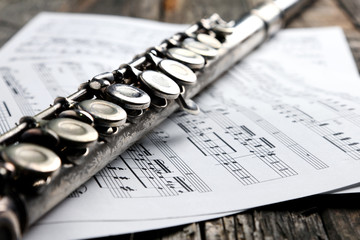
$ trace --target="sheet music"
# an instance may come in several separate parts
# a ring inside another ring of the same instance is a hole
[[[197,117],[179,111],[133,146],[71,195],[67,200],[35,225],[25,239],[57,239],[82,238],[125,233],[169,226],[219,216],[225,213],[329,191],[360,182],[359,169],[359,125],[360,101],[354,93],[359,91],[359,78],[349,51],[331,51],[336,48],[347,49],[342,33],[336,28],[327,29],[286,31],[231,70],[196,99],[202,110]],[[37,112],[51,102],[54,95],[64,95],[75,89],[79,83],[104,70],[115,68],[119,63],[128,61],[133,55],[154,44],[173,33],[186,27],[122,18],[49,13],[40,15],[2,49],[0,64],[3,88],[1,118],[4,130],[26,112]],[[348,87],[344,87],[332,65],[346,71],[342,76]],[[282,43],[295,38],[298,44],[282,48],[275,43]],[[313,43],[321,43],[326,39],[335,39],[325,45]],[[119,27],[134,22],[134,27]],[[53,230],[64,233],[54,237]],[[105,45],[116,50],[104,50]],[[113,41],[106,45],[100,41]],[[297,48],[301,48],[301,60]],[[123,47],[126,55],[120,55]],[[311,56],[316,48],[316,56]],[[76,26],[82,26],[78,32]],[[61,39],[55,38],[61,33]]]

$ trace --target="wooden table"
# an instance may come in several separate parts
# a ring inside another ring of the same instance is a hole
[[[217,219],[171,228],[111,237],[107,239],[171,239],[175,240],[186,239],[204,239],[208,240],[219,239],[229,240],[254,239],[360,239],[360,194],[350,194],[346,195],[319,195],[253,209],[234,215]],[[0,0],[0,47],[30,19],[40,11],[83,12],[122,15],[152,19],[169,22],[190,23],[201,18],[203,15],[215,12],[230,19],[236,19],[242,13],[262,0],[229,0],[213,1],[201,0],[196,1],[186,0],[155,0],[151,1],[131,0],[109,0],[105,1],[97,0],[32,0],[24,1]],[[302,27],[341,26],[344,30],[359,68],[360,68],[360,0],[318,0],[299,17],[290,23],[288,27]]]

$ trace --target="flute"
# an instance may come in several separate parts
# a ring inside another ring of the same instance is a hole
[[[225,22],[216,14],[201,20],[183,32],[175,34],[158,45],[150,48],[145,52],[136,56],[131,62],[121,65],[113,71],[99,74],[81,85],[76,92],[66,97],[58,97],[50,107],[36,115],[23,117],[17,126],[0,136],[0,239],[20,239],[25,230],[77,188],[162,121],[179,108],[192,114],[199,113],[199,108],[192,98],[225,71],[274,34],[292,17],[302,9],[311,0],[276,0],[257,7],[237,21]]]

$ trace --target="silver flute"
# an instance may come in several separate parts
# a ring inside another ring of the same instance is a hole
[[[190,99],[233,65],[273,35],[291,18],[312,0],[273,0],[255,8],[236,21],[225,22],[216,14],[201,20],[183,32],[175,34],[158,45],[150,48],[143,53],[138,55],[129,63],[120,65],[119,69],[97,75],[90,80],[80,85],[76,92],[67,97],[58,97],[50,107],[34,116],[28,116],[21,118],[17,126],[0,136],[0,239],[20,239],[22,235],[31,225],[143,136],[179,108],[192,114],[200,112],[198,105]]]

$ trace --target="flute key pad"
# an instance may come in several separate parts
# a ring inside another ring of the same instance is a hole
[[[55,132],[63,143],[70,147],[80,148],[85,147],[89,145],[98,139],[98,134],[96,130],[91,126],[83,122],[76,120],[68,118],[59,118],[50,120],[45,127]]]
[[[61,164],[60,158],[52,151],[44,147],[35,144],[25,143],[22,143],[8,147],[2,151],[2,158],[6,161],[12,163],[15,167],[16,171],[20,174],[28,175],[29,174],[34,174],[40,177],[47,177],[60,168]]]
[[[151,70],[146,70],[140,74],[140,80],[151,90],[154,95],[161,98],[170,99],[175,99],[179,96],[180,92],[180,89],[178,85],[170,78],[163,74],[162,73]]]
[[[22,133],[19,140],[21,142],[23,142],[37,144],[51,149],[57,146],[60,142],[59,138],[56,134],[56,133],[48,129],[40,128],[31,128]]]
[[[158,65],[161,71],[181,85],[193,85],[195,84],[197,79],[196,75],[190,68],[183,64],[173,60],[166,59],[161,61]]]
[[[90,125],[93,125],[94,121],[93,117],[87,112],[82,110],[76,109],[69,109],[71,110],[66,110],[61,112],[58,116],[60,118],[70,118],[81,121]]]
[[[184,48],[171,48],[167,50],[167,54],[169,58],[173,59],[182,63],[186,65],[192,69],[200,69],[204,67],[205,63],[205,58],[200,55],[194,52]]]
[[[77,104],[78,108],[87,112],[94,118],[94,122],[96,126],[107,127],[117,127],[122,125],[126,122],[127,114],[125,110],[119,106],[113,103],[107,101],[96,99],[90,100],[85,100]]]
[[[140,110],[148,108],[150,105],[150,101],[151,101],[150,97],[147,93],[140,89],[133,86],[128,85],[124,84],[114,84],[106,88],[105,93],[105,97],[106,99],[122,106],[127,109],[136,110]]]
[[[200,34],[197,34],[196,39],[200,42],[211,47],[215,49],[219,49],[222,45],[220,41],[214,37],[210,35],[202,33],[198,33]]]
[[[187,49],[194,52],[207,58],[214,58],[217,54],[217,50],[205,44],[195,40],[191,38],[187,38],[182,42],[182,46]]]

